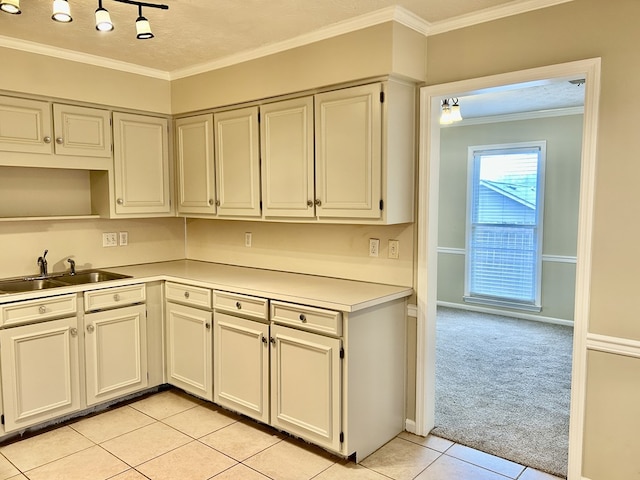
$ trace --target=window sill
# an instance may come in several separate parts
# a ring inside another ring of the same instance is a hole
[[[521,303],[489,298],[485,298],[472,296],[462,296],[465,303],[484,305],[488,305],[492,306],[512,309],[531,312],[541,312],[542,309],[540,305],[525,304]]]

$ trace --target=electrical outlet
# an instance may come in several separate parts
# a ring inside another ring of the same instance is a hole
[[[124,246],[128,245],[128,232],[126,231],[121,231],[123,232],[119,232],[119,244],[120,246]]]
[[[105,247],[114,247],[118,245],[118,240],[117,233],[115,232],[110,232],[106,233],[103,233],[102,238],[102,246]]]
[[[397,240],[391,240],[391,238],[388,242],[388,258],[391,259],[398,259],[399,257],[399,241]]]
[[[372,257],[378,257],[379,253],[379,247],[380,243],[379,239],[369,239],[369,256]]]
[[[252,233],[250,232],[246,232],[245,235],[245,247],[251,247],[252,245]]]

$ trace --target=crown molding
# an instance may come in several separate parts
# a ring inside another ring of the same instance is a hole
[[[488,22],[495,20],[561,4],[570,2],[574,0],[516,0],[508,4],[494,7],[456,17],[438,22],[432,23],[427,34],[429,36]]]
[[[8,48],[57,58],[91,65],[156,78],[166,80],[170,80],[170,76],[168,72],[163,71],[103,57],[74,51],[14,38],[2,36],[0,34],[0,47]]]
[[[392,21],[399,23],[426,35],[430,28],[430,24],[418,16],[399,6],[392,6],[340,22],[331,25],[294,38],[264,46],[256,49],[228,56],[221,59],[170,72],[170,79],[174,80],[230,66],[306,45],[380,24]]]
[[[584,106],[572,107],[526,112],[522,112],[510,114],[494,115],[483,117],[463,118],[462,121],[447,125],[441,125],[441,128],[452,128],[483,124],[507,122],[545,118],[584,114]]]

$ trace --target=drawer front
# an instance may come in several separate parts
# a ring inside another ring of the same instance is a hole
[[[145,284],[136,284],[127,286],[108,288],[99,290],[89,291],[84,293],[85,311],[89,311],[105,309],[145,302],[146,298]]]
[[[166,282],[165,289],[165,295],[167,300],[196,307],[210,309],[212,305],[211,293],[210,289],[175,283],[170,282]]]
[[[263,298],[216,291],[214,297],[214,308],[215,310],[248,317],[259,320],[268,321],[268,300]]]
[[[271,319],[273,322],[323,334],[335,336],[342,336],[342,316],[341,312],[276,301],[271,301]]]
[[[69,295],[59,296],[18,302],[0,305],[0,319],[3,326],[27,323],[37,321],[76,315],[77,307],[77,294],[71,294]]]

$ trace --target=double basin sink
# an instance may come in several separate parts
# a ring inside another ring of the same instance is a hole
[[[85,271],[80,271],[74,274],[68,273],[56,274],[52,274],[46,277],[23,278],[0,280],[0,294],[7,294],[29,292],[58,287],[70,286],[95,283],[132,277],[102,270],[87,270]]]

